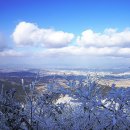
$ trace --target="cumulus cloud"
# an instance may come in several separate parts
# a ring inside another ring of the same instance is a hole
[[[56,31],[53,29],[48,29],[40,28],[36,25],[32,23],[24,22],[20,22],[16,27],[12,35],[13,39],[16,44],[16,45],[20,46],[24,46],[28,45],[33,46],[41,46],[49,48],[59,48],[67,46],[72,40],[74,38],[74,34],[61,31]]]
[[[2,51],[8,47],[7,44],[6,40],[3,34],[1,32],[0,34],[0,51]]]
[[[110,29],[105,29],[103,33],[97,33],[90,29],[86,30],[87,31],[82,32],[81,36],[78,36],[77,41],[77,43],[81,46],[88,47],[92,46],[97,47],[130,47],[130,29],[125,29],[124,31],[120,32],[119,33],[116,29],[108,28]]]

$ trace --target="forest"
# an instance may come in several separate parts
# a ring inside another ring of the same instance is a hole
[[[115,84],[111,85],[109,90],[104,91],[106,86],[101,86],[103,85],[98,84],[98,78],[89,75],[84,78],[73,79],[73,80],[66,79],[66,85],[69,86],[68,88],[64,87],[54,78],[48,83],[46,85],[46,90],[41,92],[37,91],[37,86],[39,81],[37,76],[34,81],[30,84],[26,85],[25,84],[23,79],[21,79],[21,87],[24,92],[23,96],[24,100],[22,101],[18,100],[16,96],[17,92],[15,88],[11,88],[10,90],[4,91],[4,83],[1,87],[0,96],[0,130],[130,130],[130,88],[117,88]],[[62,99],[67,96],[69,100],[65,102],[62,102]],[[58,101],[61,100],[61,102]]]

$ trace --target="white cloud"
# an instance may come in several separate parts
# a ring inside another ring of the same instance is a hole
[[[74,38],[74,34],[61,31],[56,31],[52,29],[48,29],[40,28],[36,25],[32,23],[22,22],[20,22],[16,27],[12,35],[13,39],[16,44],[16,45],[20,46],[24,46],[28,45],[33,46],[43,46],[49,48],[58,48],[67,46],[72,40]]]
[[[130,53],[130,48],[126,48],[112,47],[105,47],[101,48],[95,47],[88,47],[88,48],[72,46],[67,46],[69,47],[57,48],[52,48],[44,50],[38,50],[34,52],[35,51],[20,51],[11,49],[9,50],[5,50],[1,52],[0,53],[0,57],[28,57],[32,58],[30,57],[36,58],[36,57],[40,58],[44,57],[48,58],[50,57],[54,58],[59,57],[65,58],[70,57],[78,57],[76,58],[85,57],[90,57],[88,56],[99,57],[105,56],[114,57],[128,57],[129,59]]]
[[[10,57],[13,57],[26,56],[26,53],[18,51],[12,49],[10,50],[5,50],[1,52],[0,53],[0,57],[8,57],[6,56]]]
[[[61,57],[72,56],[77,56],[75,57],[81,56],[85,57],[92,56],[96,57],[99,56],[103,56],[118,57],[129,57],[130,53],[130,48],[126,48],[112,47],[104,47],[100,48],[96,47],[90,47],[86,48],[82,47],[70,46],[67,47],[55,49],[50,49],[43,51],[38,52],[36,55],[39,56],[45,56],[56,57],[63,56]]]
[[[96,47],[130,47],[130,29],[125,29],[125,30],[121,32],[117,32],[117,30],[110,28],[109,29],[105,29],[103,33],[97,33],[90,29],[86,30],[87,31],[82,32],[81,36],[78,36],[77,41],[77,42],[80,46],[89,47],[91,46]]]
[[[119,32],[115,29],[109,28],[110,29],[106,29],[101,33],[97,33],[90,29],[83,32],[82,32],[81,36],[78,36],[76,40],[76,44],[70,44],[73,38],[74,38],[74,34],[70,33],[66,33],[62,31],[56,31],[52,29],[46,29],[40,28],[36,25],[32,23],[22,22],[20,22],[16,27],[16,28],[12,36],[17,46],[33,46],[30,51],[26,48],[24,48],[25,52],[29,51],[26,53],[16,51],[5,51],[2,53],[0,55],[4,56],[8,55],[13,56],[20,56],[25,55],[23,56],[42,57],[54,57],[52,58],[59,57],[63,57],[63,58],[72,56],[73,57],[87,57],[91,56],[96,57],[104,56],[115,57],[129,57],[130,55],[130,30],[128,29],[123,30],[125,31]],[[35,48],[35,46],[40,46],[40,48]],[[41,48],[41,46],[45,47],[46,48]]]

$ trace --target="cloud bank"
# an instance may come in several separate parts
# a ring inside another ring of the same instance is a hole
[[[49,49],[40,53],[43,55],[54,56],[54,55],[64,56],[82,56],[86,57],[91,56],[97,57],[95,56],[101,56],[118,57],[125,57],[129,58],[130,56],[130,31],[129,29],[125,29],[124,31],[119,32],[115,29],[110,28],[104,30],[103,33],[97,33],[90,29],[87,30],[82,32],[80,36],[77,36],[76,40],[76,44],[74,45],[69,46],[61,48],[55,49]]]
[[[104,48],[91,47],[85,48],[83,47],[70,46],[66,47],[57,49],[51,49],[45,50],[41,52],[39,52],[38,51],[37,56],[51,56],[49,57],[54,56],[55,58],[55,56],[59,57],[60,56],[66,57],[67,56],[74,56],[79,57],[77,56],[82,57],[80,56],[85,57],[93,56],[96,57],[102,56],[117,57],[124,57],[129,58],[130,56],[130,48],[126,48],[112,47],[102,47]]]
[[[27,22],[22,22],[18,23],[11,36],[12,36],[14,43],[15,48],[24,48],[21,50],[25,50],[23,52],[17,51],[15,50],[20,50],[20,49],[4,51],[0,54],[0,56],[4,56],[8,55],[13,56],[26,56],[24,55],[38,57],[38,56],[47,57],[58,57],[60,56],[64,58],[67,57],[71,56],[76,57],[87,57],[91,56],[98,57],[104,56],[115,57],[125,57],[129,58],[130,56],[130,29],[128,28],[121,31],[112,28],[106,29],[102,32],[96,32],[92,29],[88,29],[84,31],[74,39],[74,35],[75,34],[62,31],[57,31],[53,29],[51,29],[39,28],[36,24]],[[2,51],[4,45],[0,36],[0,48]],[[29,49],[28,51],[28,47],[33,49]]]

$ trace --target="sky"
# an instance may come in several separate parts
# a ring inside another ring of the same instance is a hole
[[[106,68],[111,68],[130,67],[130,18],[129,14],[130,10],[130,0],[0,0],[0,60],[1,66],[34,67],[73,67]]]

